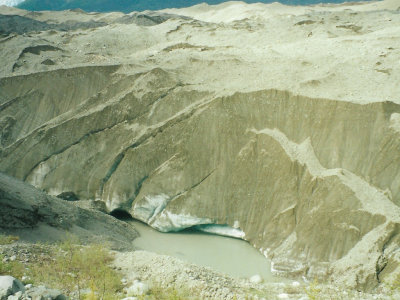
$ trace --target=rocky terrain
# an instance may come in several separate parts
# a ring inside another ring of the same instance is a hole
[[[180,230],[197,225],[228,226],[241,232],[241,236],[272,260],[275,272],[288,276],[314,278],[371,292],[384,283],[393,284],[399,274],[400,170],[400,13],[398,0],[386,0],[381,2],[301,7],[230,2],[216,6],[200,5],[190,8],[138,13],[85,13],[81,11],[31,12],[0,6],[0,130],[1,134],[0,171],[27,182],[52,195],[67,195],[76,199],[103,201],[109,213],[122,210],[164,232]]]
[[[145,251],[113,251],[115,257],[113,268],[123,275],[122,282],[124,286],[123,292],[125,295],[118,298],[128,300],[135,299],[134,295],[142,299],[238,299],[243,300],[252,299],[256,300],[289,299],[299,299],[303,300],[312,299],[362,299],[367,300],[380,299],[384,300],[395,299],[399,296],[399,291],[382,286],[372,294],[362,292],[322,283],[290,281],[282,282],[261,282],[245,279],[235,279],[219,273],[211,269],[190,264],[169,256],[161,255]],[[54,245],[24,243],[20,241],[9,245],[0,245],[0,255],[4,255],[4,261],[22,262],[26,267],[36,260],[49,260],[49,254]],[[17,281],[19,288],[7,293],[13,295],[16,299],[35,299],[40,296],[57,300],[64,299],[60,290],[49,288],[45,286],[29,283],[21,286],[21,282]],[[176,291],[179,296],[171,297],[153,297],[152,292],[155,288],[164,291]],[[9,276],[0,276],[0,299],[5,292],[3,279],[9,284]],[[76,294],[69,299],[78,299]]]

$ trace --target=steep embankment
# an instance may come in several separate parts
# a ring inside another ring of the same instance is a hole
[[[151,13],[153,23],[146,27],[136,23],[138,15],[104,14],[89,15],[81,12],[59,12],[59,22],[71,22],[80,16],[86,22],[107,22],[108,26],[67,32],[46,31],[26,36],[10,35],[1,41],[5,47],[0,50],[9,60],[1,67],[0,92],[0,115],[2,127],[0,170],[28,182],[54,195],[70,191],[80,199],[104,200],[109,211],[121,208],[161,231],[174,231],[201,224],[230,225],[240,235],[271,258],[278,272],[330,279],[348,285],[371,289],[381,282],[390,280],[397,274],[400,212],[400,103],[398,97],[399,59],[400,19],[398,12],[381,9],[392,1],[375,4],[294,9],[276,4],[270,6],[230,3],[215,7],[200,6],[182,11],[172,10],[173,15]],[[13,13],[42,22],[50,21],[51,13],[30,14],[16,9]],[[229,19],[219,24],[214,21],[230,12]],[[48,58],[55,64],[42,64]],[[121,24],[121,18],[131,21]]]
[[[115,249],[122,250],[132,250],[132,241],[139,235],[132,226],[100,212],[85,210],[77,207],[69,202],[50,196],[28,184],[4,174],[0,172],[0,229],[2,233],[18,235],[22,239],[32,242],[52,242],[67,239],[68,235],[72,235],[79,239],[81,243],[105,243]]]

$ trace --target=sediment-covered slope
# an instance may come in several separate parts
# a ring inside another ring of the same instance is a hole
[[[156,21],[145,26],[129,20],[137,20],[137,14],[86,14],[82,12],[57,12],[55,24],[81,22],[106,22],[106,26],[68,31],[49,30],[21,35],[16,32],[2,38],[0,52],[7,61],[0,66],[0,111],[1,137],[0,170],[30,183],[54,195],[70,191],[80,199],[104,200],[109,211],[122,209],[161,231],[175,231],[198,225],[230,225],[235,235],[243,237],[273,260],[275,271],[313,278],[317,276],[360,288],[372,289],[383,281],[391,281],[399,271],[400,173],[400,100],[399,96],[400,17],[392,1],[347,6],[317,6],[297,9],[276,4],[271,5],[230,3],[214,7],[204,6],[142,15]],[[33,13],[4,7],[4,15],[15,15],[50,24],[53,12]]]
[[[82,209],[75,206],[70,202],[50,196],[43,192],[28,184],[0,172],[0,232],[19,236],[23,240],[34,242],[50,242],[59,241],[68,238],[68,235],[72,235],[79,239],[81,243],[105,243],[114,249],[123,250],[132,249],[132,241],[139,235],[132,226],[105,214],[97,211],[91,211]]]

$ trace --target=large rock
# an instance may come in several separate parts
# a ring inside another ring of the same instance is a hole
[[[18,292],[24,292],[25,290],[24,285],[17,279],[11,276],[0,276],[0,299],[3,300],[7,299],[8,297],[9,296]]]
[[[46,288],[45,286],[37,286],[39,287],[34,287],[29,290],[26,294],[26,296],[31,297],[31,299],[35,299],[46,300],[50,299],[53,300],[67,300],[67,298],[61,291],[53,289]]]
[[[232,228],[272,260],[275,271],[302,276],[328,278],[357,288],[372,288],[384,281],[388,282],[399,274],[400,176],[400,68],[394,68],[400,57],[395,37],[399,35],[400,17],[392,0],[339,7],[322,6],[295,8],[274,4],[269,6],[228,3],[215,7],[202,6],[169,12],[183,15],[149,27],[121,22],[122,14],[91,15],[80,12],[61,12],[33,14],[11,9],[7,12],[42,22],[59,18],[60,22],[93,21],[111,24],[95,29],[63,33],[48,31],[39,34],[13,35],[4,38],[0,54],[7,59],[0,67],[0,117],[2,128],[0,170],[55,195],[71,192],[80,200],[104,201],[109,212],[124,210],[161,231],[176,231],[199,225],[224,225],[216,228]],[[51,59],[55,65],[41,64],[44,59]]]

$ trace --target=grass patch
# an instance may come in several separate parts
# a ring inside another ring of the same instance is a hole
[[[121,275],[114,270],[109,266],[113,259],[108,249],[100,245],[83,246],[77,245],[73,239],[69,239],[53,249],[50,254],[50,257],[34,263],[30,267],[29,276],[35,284],[39,283],[54,288],[62,290],[68,295],[72,295],[78,299],[90,299],[94,300],[101,299],[118,299],[117,295],[122,291]]]
[[[19,237],[17,236],[6,235],[0,234],[0,245],[6,245],[11,244],[19,240]]]
[[[22,263],[21,263],[17,261],[13,261],[3,262],[4,258],[4,255],[0,254],[0,275],[9,275],[15,277],[20,278],[24,275],[25,269]]]
[[[146,295],[138,296],[138,300],[180,300],[195,299],[199,299],[199,296],[197,292],[192,292],[187,289],[183,288],[177,289],[179,288],[174,287],[164,288],[160,285],[156,284],[154,284],[150,289],[148,294]]]

